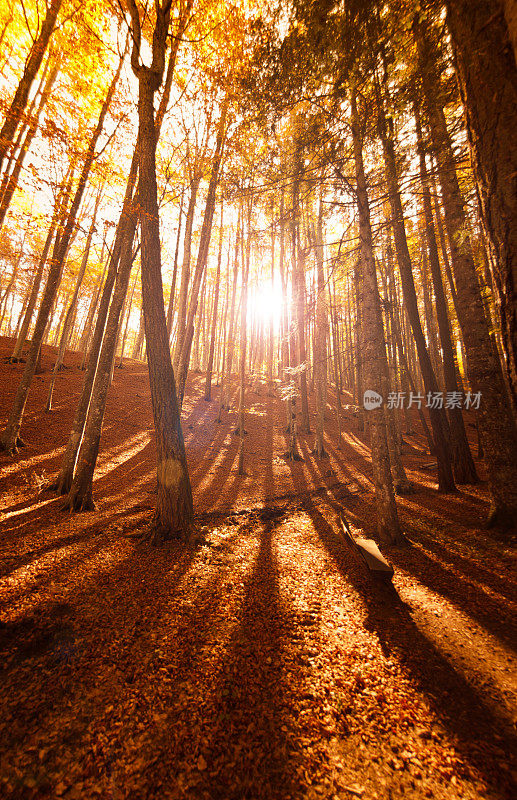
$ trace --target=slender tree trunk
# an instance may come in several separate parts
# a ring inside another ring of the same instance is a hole
[[[95,509],[92,488],[93,477],[99,448],[107,394],[109,386],[119,327],[120,316],[127,293],[132,263],[132,247],[137,221],[136,203],[132,206],[126,205],[127,212],[125,218],[124,230],[120,250],[120,264],[113,291],[113,295],[106,323],[102,328],[102,344],[98,357],[93,348],[84,381],[82,393],[67,447],[55,488],[62,494],[66,493],[66,486],[71,485],[64,506],[71,510],[82,511]]]
[[[125,324],[124,331],[122,338],[118,367],[121,368],[123,367],[123,361],[125,349],[129,326],[129,322],[131,314],[134,295],[136,285],[138,277],[136,274],[135,276],[129,299],[128,308],[126,315],[126,320]]]
[[[77,458],[85,430],[93,389],[107,325],[108,314],[115,283],[118,276],[116,272],[124,254],[125,260],[119,271],[128,264],[131,269],[130,255],[136,227],[136,213],[132,206],[133,193],[138,169],[137,147],[136,146],[128,178],[122,212],[120,216],[110,257],[93,335],[80,397],[66,449],[61,464],[59,475],[51,487],[61,494],[68,494],[71,490]],[[86,475],[80,484],[83,496],[76,501],[80,508],[83,503],[83,497],[89,497],[84,502],[86,508],[91,498],[91,482],[96,461],[86,466],[91,470],[90,484]],[[103,401],[100,391],[97,398],[98,409]],[[95,460],[98,450],[98,443],[96,447],[92,447],[90,453],[95,452]],[[94,437],[90,431],[89,438],[91,444]],[[126,259],[126,249],[130,250]],[[76,502],[74,497],[73,508]]]
[[[197,194],[201,178],[195,175],[191,183],[189,204],[187,208],[186,221],[184,239],[183,258],[179,298],[175,349],[174,352],[174,368],[176,374],[179,366],[181,352],[185,336],[187,315],[188,292],[190,279],[190,271],[192,240],[192,232]]]
[[[76,283],[73,295],[65,317],[58,353],[54,367],[47,398],[46,409],[49,413],[52,409],[52,400],[56,377],[62,365],[66,349],[67,349],[72,328],[72,324],[76,313],[77,301],[88,263],[91,243],[95,229],[96,219],[102,191],[102,186],[98,193],[89,230],[86,241],[81,264],[76,280]]]
[[[210,346],[206,374],[205,391],[204,400],[211,401],[212,376],[214,356],[219,297],[222,252],[223,234],[223,201],[221,198],[221,212],[220,219],[219,242],[218,256],[215,289],[210,337]]]
[[[5,118],[0,134],[0,169],[15,135],[16,129],[21,119],[27,103],[31,87],[42,62],[62,4],[62,0],[51,0],[39,34],[33,44],[25,66],[23,74]]]
[[[439,389],[420,321],[417,298],[412,270],[412,265],[408,247],[397,173],[396,160],[393,140],[387,126],[382,100],[379,92],[378,113],[379,131],[383,146],[386,179],[391,210],[391,221],[405,304],[416,345],[426,393],[430,397],[438,395]],[[444,408],[435,407],[431,402],[428,409],[433,433],[435,454],[437,459],[439,491],[449,492],[456,490],[452,469],[452,456],[449,445],[450,432]]]
[[[142,348],[144,341],[145,333],[143,315],[143,309],[141,309],[138,334],[134,346],[132,356],[133,359],[142,359]]]
[[[122,58],[104,101],[96,127],[91,138],[77,187],[62,235],[55,242],[50,269],[36,324],[28,357],[7,426],[1,437],[1,447],[12,454],[16,449],[25,406],[32,379],[35,373],[38,356],[49,315],[57,293],[64,265],[65,256],[68,250],[75,224],[78,211],[89,176],[94,157],[96,145],[104,124],[104,120],[118,80],[122,66]]]
[[[226,119],[229,105],[229,98],[223,101],[220,119],[218,127],[216,144],[203,221],[200,237],[200,241],[193,281],[191,297],[187,318],[184,341],[182,345],[178,371],[178,401],[181,409],[189,366],[191,349],[194,332],[194,325],[197,309],[201,284],[206,268],[211,235],[213,216],[215,208],[216,191],[225,138]]]
[[[107,273],[107,262],[103,270],[98,279],[93,292],[87,315],[79,342],[78,346],[78,350],[82,353],[81,370],[85,370],[92,333],[94,319],[98,309],[101,296]],[[103,251],[101,254],[100,264],[103,262]]]
[[[326,377],[328,321],[328,312],[325,300],[325,285],[323,247],[323,203],[320,195],[318,216],[314,234],[314,245],[317,273],[316,326],[314,334],[314,368],[317,412],[316,427],[316,438],[314,452],[319,459],[327,456],[324,445],[324,429],[326,398]]]
[[[175,253],[172,280],[167,311],[167,329],[169,337],[169,342],[171,336],[175,294],[177,275],[178,259],[181,231],[182,214],[184,198],[184,187],[182,190],[180,204],[178,219],[178,229],[176,241]]]
[[[363,270],[363,302],[364,324],[363,335],[365,380],[369,389],[384,397],[387,386],[388,372],[381,307],[378,289],[373,247],[369,205],[363,159],[361,138],[355,88],[351,98],[353,147],[356,174],[361,258]],[[383,541],[391,543],[402,543],[404,539],[399,523],[391,474],[385,411],[381,406],[369,411],[373,472],[377,510],[377,520],[379,535]]]
[[[426,241],[429,255],[429,261],[436,301],[436,309],[442,349],[445,384],[447,392],[459,392],[457,381],[452,339],[444,290],[433,223],[430,189],[418,106],[415,101],[414,107],[420,168],[420,173]],[[453,407],[448,410],[456,481],[460,483],[476,483],[478,479],[467,437],[461,408]]]
[[[242,275],[240,332],[239,374],[240,378],[239,407],[238,425],[235,432],[240,438],[238,458],[238,475],[244,475],[244,437],[246,433],[245,426],[245,387],[246,365],[247,321],[248,289],[248,282],[251,247],[251,216],[253,204],[253,197],[249,198],[246,254],[242,266]]]
[[[141,36],[139,14],[135,4],[132,0],[128,4],[131,14],[134,42],[132,66],[139,83],[139,134],[138,141],[139,163],[139,206],[141,233],[142,296],[147,348],[147,355],[158,460],[157,471],[158,494],[155,520],[154,541],[177,535],[189,540],[191,534],[193,511],[193,503],[172,364],[170,354],[163,295],[156,174],[156,151],[157,135],[153,106],[154,97],[163,77],[166,44],[169,26],[170,6],[161,7],[157,2],[151,67],[140,66],[139,44]]]
[[[310,433],[309,406],[307,395],[307,353],[305,343],[305,259],[306,255],[300,241],[300,184],[302,177],[302,148],[301,139],[297,139],[295,146],[296,150],[294,158],[294,174],[292,188],[291,234],[292,244],[292,263],[293,297],[296,316],[296,334],[297,366],[300,370],[298,380],[300,389],[301,411],[301,426],[304,433]]]

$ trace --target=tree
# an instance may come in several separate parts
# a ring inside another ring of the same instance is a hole
[[[4,120],[0,133],[0,170],[7,153],[13,141],[16,130],[27,104],[30,90],[42,62],[62,4],[62,0],[50,0],[50,5],[47,5],[47,12],[40,31],[33,44],[25,65],[24,71]]]
[[[425,35],[422,23],[416,17],[413,24],[418,51],[419,71],[441,187],[445,222],[450,249],[452,269],[456,287],[458,320],[461,328],[467,356],[468,376],[474,392],[480,392],[482,399],[479,412],[479,422],[489,479],[492,501],[488,522],[489,526],[498,525],[513,530],[517,516],[517,467],[515,456],[517,449],[517,429],[497,352],[491,339],[472,250],[463,199],[460,191],[453,152],[441,101],[440,83],[436,66],[436,55],[429,37]]]
[[[363,314],[364,318],[363,339],[365,384],[369,390],[375,392],[382,397],[387,397],[386,390],[388,384],[387,363],[382,316],[373,249],[369,204],[362,150],[362,141],[356,91],[352,88],[351,100],[353,148],[357,187],[357,201],[360,237],[360,253],[363,276]],[[379,535],[384,542],[402,544],[405,540],[400,528],[394,494],[388,446],[386,419],[383,407],[378,407],[369,411],[371,445],[375,491],[377,510],[377,522]]]
[[[121,58],[116,72],[103,102],[96,126],[91,137],[77,185],[62,235],[56,238],[50,267],[46,285],[40,306],[31,345],[24,370],[7,425],[0,440],[0,445],[7,453],[14,454],[20,441],[19,434],[28,393],[35,373],[40,350],[50,313],[56,297],[63,270],[66,255],[75,226],[76,219],[94,159],[96,146],[104,125],[105,118],[115,90],[122,68],[123,58]]]
[[[517,100],[517,70],[515,49],[508,45],[509,29],[508,21],[516,22],[515,3],[512,15],[510,4],[506,3],[507,17],[501,14],[501,0],[447,0],[447,20],[453,43],[458,82],[464,109],[471,155],[478,188],[482,218],[493,252],[494,276],[499,295],[502,335],[506,359],[506,366],[514,400],[517,403],[517,127],[515,123],[515,111]]]
[[[142,29],[139,12],[135,0],[128,0],[127,4],[130,13],[133,44],[131,64],[139,86],[138,112],[139,116],[138,150],[139,156],[139,183],[138,196],[141,232],[142,294],[150,385],[157,446],[157,478],[158,492],[153,539],[158,541],[173,536],[191,537],[193,502],[170,353],[164,304],[162,280],[156,173],[156,132],[154,110],[154,97],[163,79],[167,41],[169,32],[171,0],[155,4],[156,16],[152,38],[152,60],[149,67],[141,62]],[[187,19],[194,0],[187,0]]]

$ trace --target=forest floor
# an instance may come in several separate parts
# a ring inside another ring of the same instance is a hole
[[[27,445],[14,460],[0,455],[0,686],[0,796],[7,798],[153,798],[227,800],[379,798],[509,799],[517,797],[516,734],[516,549],[482,530],[488,506],[486,484],[463,486],[454,494],[438,495],[421,433],[405,437],[404,460],[416,493],[399,499],[400,514],[410,547],[382,549],[395,568],[393,587],[375,583],[339,534],[338,513],[344,513],[354,529],[376,534],[369,447],[352,414],[345,413],[340,447],[334,413],[330,409],[326,435],[327,460],[313,457],[314,435],[300,435],[301,462],[285,461],[284,406],[258,379],[249,386],[244,478],[237,475],[236,411],[226,412],[217,424],[219,388],[214,388],[212,403],[202,400],[203,376],[192,375],[184,407],[183,422],[198,524],[205,527],[205,543],[191,550],[172,543],[153,549],[128,537],[150,523],[155,495],[154,436],[146,365],[128,360],[116,372],[109,399],[94,491],[99,510],[72,516],[61,510],[62,500],[39,490],[58,469],[83,378],[72,353],[56,382],[54,411],[44,412],[53,348],[44,348],[43,373],[35,379],[21,433]],[[0,337],[0,423],[3,427],[23,366],[5,363],[13,342]]]

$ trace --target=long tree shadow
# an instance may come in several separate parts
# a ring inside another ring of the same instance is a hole
[[[377,636],[384,652],[395,657],[410,676],[417,688],[424,692],[435,712],[453,736],[457,747],[466,761],[474,765],[489,788],[489,798],[513,798],[515,787],[510,772],[501,769],[501,763],[506,764],[517,744],[515,733],[503,718],[498,717],[484,699],[449,662],[439,650],[422,632],[414,622],[408,608],[392,586],[387,587],[376,583],[351,563],[343,543],[320,510],[313,503],[307,503],[306,508],[319,538],[341,573],[360,595],[367,613],[365,627]],[[492,745],[503,731],[508,749],[502,760]]]
[[[105,724],[98,688],[109,682],[112,702],[122,709],[126,708],[137,682],[148,686],[161,684],[164,662],[159,640],[171,638],[182,643],[181,672],[186,673],[190,663],[214,634],[215,617],[224,618],[219,582],[214,577],[194,590],[195,604],[184,604],[177,600],[184,579],[191,567],[194,552],[173,544],[158,551],[134,548],[114,567],[91,572],[86,580],[59,592],[61,603],[47,602],[34,606],[29,614],[1,630],[4,646],[11,646],[10,657],[4,662],[3,687],[12,686],[9,702],[4,704],[5,719],[12,722],[3,732],[4,753],[15,752],[32,736],[39,736],[43,730],[50,739],[61,728],[60,737],[76,754],[79,762],[84,755],[80,750],[90,738],[92,724],[102,729]],[[122,754],[128,730],[119,739],[114,739],[109,753],[99,753],[89,770],[97,775],[109,776],[114,763]],[[125,723],[133,736],[145,717],[145,704],[139,704],[144,716],[133,708]],[[49,696],[43,689],[52,674],[52,691]],[[67,712],[68,707],[75,711],[72,719]],[[149,579],[157,591],[149,591]],[[24,692],[16,690],[21,680]],[[231,536],[225,546],[231,547]]]
[[[422,583],[449,600],[515,650],[517,638],[517,628],[514,615],[505,602],[486,591],[474,582],[482,581],[499,593],[510,603],[516,603],[515,584],[510,575],[500,576],[493,571],[466,558],[422,532],[420,528],[415,529],[412,516],[406,525],[412,539],[422,543],[422,548],[411,548],[403,551],[393,550],[392,558],[399,566],[411,573]],[[339,484],[332,483],[325,474],[324,468],[308,452],[302,443],[301,447],[307,466],[315,483],[319,481],[327,486],[329,498],[336,511],[340,512],[340,504],[346,499],[349,506],[350,497],[345,499],[339,489]],[[426,554],[425,550],[435,553],[444,563],[440,563]],[[465,576],[459,585],[457,571]]]
[[[288,689],[285,682],[283,658],[283,640],[287,631],[287,621],[280,601],[276,561],[273,551],[270,525],[266,524],[261,534],[259,550],[253,570],[249,574],[238,619],[221,659],[221,668],[214,680],[211,703],[193,742],[192,731],[185,729],[185,738],[178,745],[175,759],[191,751],[198,752],[207,766],[207,772],[201,771],[194,776],[189,792],[191,796],[208,796],[214,800],[254,800],[258,798],[281,798],[292,794],[296,779],[295,762],[289,757],[290,743],[296,731],[296,720],[289,717],[287,706]],[[175,717],[168,717],[166,728],[176,723]]]
[[[515,617],[507,603],[485,591],[467,578],[458,577],[456,559],[449,559],[452,567],[447,564],[441,564],[428,556],[422,548],[413,547],[400,552],[394,548],[389,549],[390,559],[397,565],[412,575],[421,583],[446,598],[502,641],[509,647],[517,652],[517,627]]]

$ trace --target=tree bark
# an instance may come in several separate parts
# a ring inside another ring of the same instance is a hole
[[[447,392],[458,392],[453,346],[446,301],[439,261],[438,251],[433,222],[429,179],[425,156],[425,152],[418,105],[415,100],[414,111],[419,159],[421,188],[426,240],[429,257],[429,264],[435,293],[436,309],[443,359],[445,386]],[[478,478],[467,437],[461,408],[453,407],[448,410],[452,445],[455,478],[460,483],[476,483]]]
[[[178,401],[181,409],[189,366],[191,349],[194,332],[194,323],[196,315],[202,279],[206,269],[210,242],[217,186],[226,132],[226,121],[229,104],[228,96],[223,102],[217,133],[217,138],[206,202],[200,237],[200,241],[193,281],[190,303],[187,316],[185,335],[182,345],[178,371]]]
[[[89,231],[87,237],[80,268],[77,277],[73,295],[65,317],[58,354],[54,366],[48,393],[46,407],[47,412],[52,411],[52,401],[55,382],[57,374],[61,367],[72,329],[72,323],[75,316],[78,297],[87,267],[91,243],[95,229],[96,219],[102,191],[102,186],[98,194]]]
[[[500,299],[501,327],[509,380],[515,402],[517,402],[517,129],[515,112],[517,100],[517,68],[515,51],[508,41],[512,31],[508,24],[513,22],[513,36],[517,17],[514,4],[504,3],[507,16],[502,13],[501,0],[447,0],[447,20],[452,39],[459,87],[465,114],[472,162],[478,186],[483,223],[492,249],[495,279]]]
[[[167,329],[170,341],[172,330],[172,326],[174,306],[176,282],[177,278],[178,258],[181,233],[181,227],[184,196],[184,188],[182,189],[178,219],[178,229],[177,233],[173,271],[171,286],[167,311]]]
[[[320,197],[317,221],[314,232],[314,248],[316,261],[317,275],[316,324],[314,334],[314,368],[317,413],[316,424],[316,438],[314,452],[319,459],[327,457],[324,445],[324,429],[326,398],[326,384],[327,376],[326,372],[327,354],[328,314],[325,299],[325,283],[323,249],[323,203]]]
[[[216,275],[215,290],[213,306],[213,311],[211,323],[210,340],[209,351],[206,374],[205,391],[204,400],[211,401],[212,376],[214,357],[216,331],[218,312],[221,266],[222,253],[223,233],[223,201],[221,198],[221,212],[220,219],[219,242],[218,257]]]
[[[158,490],[153,539],[158,541],[172,536],[190,539],[193,519],[193,502],[169,345],[163,295],[156,174],[156,153],[157,135],[153,107],[154,97],[163,77],[166,44],[170,18],[170,4],[156,4],[156,20],[153,38],[152,63],[149,68],[139,64],[140,22],[135,2],[128,2],[132,20],[134,43],[131,65],[139,83],[139,206],[141,237],[142,296],[147,348],[147,355],[157,450],[157,486]]]
[[[515,457],[517,450],[517,429],[508,396],[500,362],[489,332],[467,228],[465,212],[457,177],[451,143],[439,97],[439,79],[434,66],[433,55],[420,23],[415,21],[414,30],[418,47],[420,74],[441,187],[446,229],[450,247],[452,268],[457,292],[457,312],[467,356],[468,377],[474,391],[481,393],[479,422],[492,501],[488,522],[489,526],[499,524],[511,530],[517,520],[517,465]]]
[[[397,170],[394,143],[388,127],[380,91],[378,97],[378,126],[383,148],[386,180],[391,211],[391,222],[405,305],[417,349],[419,361],[422,372],[426,394],[435,395],[440,392],[421,325],[410,255],[407,240]],[[433,432],[434,446],[437,462],[439,491],[448,492],[455,490],[450,447],[448,443],[450,432],[444,408],[434,408],[431,404],[428,409]]]
[[[186,330],[188,293],[190,278],[190,271],[192,240],[192,233],[194,216],[197,194],[201,178],[201,176],[195,175],[190,186],[190,194],[189,203],[187,208],[184,239],[183,257],[178,306],[178,311],[175,348],[174,353],[174,367],[176,373],[178,369]]]
[[[351,97],[353,147],[357,186],[357,201],[359,221],[360,250],[363,272],[363,300],[364,328],[363,333],[365,382],[368,388],[384,397],[388,382],[388,373],[382,316],[373,249],[369,204],[363,158],[361,137],[355,87]],[[400,529],[391,473],[385,412],[382,406],[369,411],[373,474],[377,511],[377,525],[381,540],[390,543],[403,543],[405,539]]]

